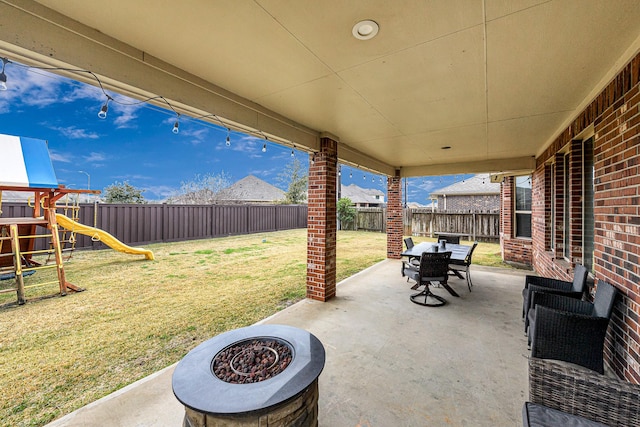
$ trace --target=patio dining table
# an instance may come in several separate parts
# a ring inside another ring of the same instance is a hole
[[[410,259],[415,258],[420,258],[423,252],[451,252],[451,261],[456,261],[463,262],[471,249],[471,246],[447,243],[443,246],[437,243],[429,242],[423,242],[414,246],[410,249],[405,250],[401,255]],[[442,285],[452,296],[456,297],[460,296],[454,289],[447,285]],[[453,270],[453,273],[460,278],[464,278],[457,271]]]

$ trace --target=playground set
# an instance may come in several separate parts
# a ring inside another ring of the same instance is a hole
[[[69,259],[75,247],[76,233],[89,236],[94,240],[99,240],[113,249],[129,254],[144,255],[147,260],[154,260],[153,253],[149,250],[131,247],[121,242],[106,231],[78,223],[79,201],[79,194],[100,194],[99,190],[88,190],[71,189],[58,184],[50,157],[46,141],[36,139],[0,134],[0,280],[15,280],[13,287],[0,287],[0,293],[16,292],[18,305],[26,303],[25,288],[55,284],[59,284],[59,294],[63,296],[70,292],[78,292],[85,290],[65,280],[64,261]],[[2,191],[29,192],[33,194],[32,204],[33,212],[32,217],[7,218],[2,216]],[[43,269],[56,269],[57,280],[47,282],[25,285],[25,278]],[[36,239],[47,239],[48,244],[42,245],[47,249],[36,249]]]

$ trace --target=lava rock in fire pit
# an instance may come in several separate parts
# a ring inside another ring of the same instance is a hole
[[[290,347],[285,343],[272,339],[254,339],[235,344],[224,349],[216,355],[213,361],[213,371],[217,377],[226,382],[236,384],[242,384],[258,382],[274,377],[284,370],[292,360],[292,352]]]

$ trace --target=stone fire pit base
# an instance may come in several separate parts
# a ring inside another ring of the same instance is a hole
[[[267,410],[240,415],[226,416],[215,414],[205,414],[186,408],[183,427],[212,427],[216,426],[235,427],[316,427],[318,423],[318,380],[316,379],[306,390],[293,398]]]

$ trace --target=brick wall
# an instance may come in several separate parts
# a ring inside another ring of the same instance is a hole
[[[393,259],[400,259],[402,251],[403,225],[403,210],[402,205],[401,182],[400,176],[387,177],[387,192],[388,196],[387,207],[387,257]]]
[[[337,208],[336,204],[337,194],[337,142],[327,138],[321,138],[320,147],[320,152],[315,154],[314,162],[310,160],[308,183],[308,222],[307,267],[307,298],[325,301],[336,295],[336,254]]]
[[[621,296],[616,302],[605,346],[605,357],[617,374],[634,383],[640,383],[640,227],[640,87],[640,54],[634,58],[572,123],[558,137],[537,160],[537,169],[533,175],[534,193],[533,222],[533,263],[537,273],[571,280],[573,263],[582,261],[582,166],[580,161],[582,145],[573,139],[593,124],[594,138],[593,150],[594,160],[594,274],[596,281],[605,280],[620,289]],[[569,181],[570,195],[569,212],[572,220],[569,228],[570,260],[563,260],[564,229],[561,200],[564,196],[563,163],[564,155],[561,150],[569,153]],[[548,209],[552,185],[556,192],[556,216],[552,218]],[[555,183],[550,181],[549,162],[555,161],[556,171]],[[551,250],[551,223],[556,229],[555,250]],[[547,205],[543,207],[540,200],[543,196]]]

